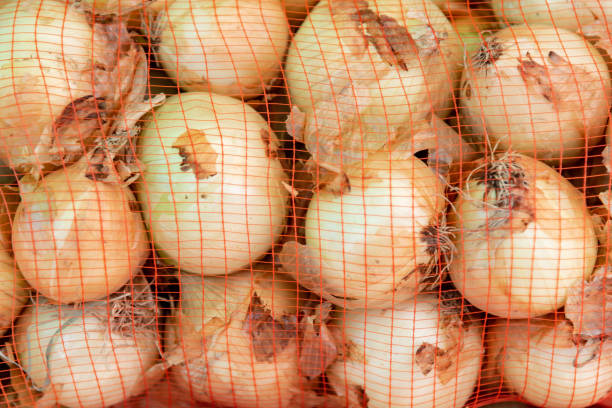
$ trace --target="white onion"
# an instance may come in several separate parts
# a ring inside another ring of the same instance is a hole
[[[481,342],[481,330],[477,327],[462,324],[456,311],[441,305],[436,297],[429,295],[421,295],[411,301],[395,304],[393,309],[379,310],[355,310],[344,313],[334,323],[344,331],[339,336],[345,341],[344,358],[337,361],[327,371],[329,382],[343,406],[376,408],[381,407],[434,407],[438,408],[463,407],[472,393],[477,381],[483,349]]]
[[[173,96],[148,119],[141,134],[139,144],[139,157],[146,166],[138,194],[153,240],[165,262],[177,266],[184,271],[207,275],[216,275],[235,272],[256,260],[266,253],[277,240],[284,226],[288,192],[284,185],[284,173],[275,151],[275,137],[262,117],[249,106],[230,97],[205,93],[188,93]]]
[[[596,144],[601,138],[608,115],[610,96],[610,76],[604,60],[596,49],[580,36],[557,27],[519,25],[505,28],[484,41],[479,51],[471,56],[464,72],[461,94],[465,120],[472,128],[473,137],[481,139],[488,138],[489,145],[504,150],[512,149],[516,152],[532,156],[551,164],[566,163],[584,157],[585,148]]]
[[[14,219],[12,241],[15,258],[20,269],[31,286],[53,301],[61,303],[84,302],[102,298],[122,287],[137,271],[145,261],[149,248],[145,228],[135,197],[128,187],[108,167],[102,168],[109,180],[103,180],[104,175],[91,173],[94,157],[87,155],[72,166],[53,172],[37,183],[28,175],[20,181],[22,199]]]
[[[92,145],[109,127],[122,98],[128,98],[131,92],[139,93],[142,89],[135,89],[135,77],[146,77],[143,52],[131,39],[124,25],[115,21],[90,25],[91,18],[66,2],[51,0],[5,0],[0,6],[0,60],[4,61],[0,67],[0,110],[3,114],[0,119],[0,157],[9,165],[21,171],[43,168],[47,164],[61,165],[78,159],[85,148]]]
[[[511,389],[532,405],[547,408],[581,408],[593,405],[609,393],[612,386],[612,361],[610,357],[612,343],[608,340],[575,343],[571,324],[565,319],[556,320],[552,315],[546,318],[538,319],[505,321],[500,319],[491,324],[487,339],[497,372],[502,375],[504,385]]]
[[[244,98],[249,98],[261,94],[269,82],[277,76],[287,44],[288,36],[288,27],[286,17],[279,0],[176,0],[164,7],[157,24],[161,33],[158,48],[158,58],[170,76],[183,88],[190,91],[207,91]]]
[[[496,15],[500,21],[510,24],[543,24],[574,31],[600,20],[605,21],[607,16],[612,15],[612,2],[607,0],[492,0],[491,5]]]
[[[451,100],[454,81],[459,75],[462,47],[455,31],[440,9],[428,0],[381,0],[373,1],[331,0],[318,3],[300,27],[291,44],[286,61],[285,73],[295,116],[290,122],[306,121],[302,124],[291,123],[292,127],[303,126],[303,135],[297,136],[291,126],[289,132],[302,139],[317,163],[344,164],[361,160],[364,152],[375,151],[410,128],[414,120],[422,119],[436,111],[445,116]],[[334,148],[343,152],[343,159],[330,157]]]
[[[597,257],[598,245],[593,222],[581,194],[565,179],[554,170],[541,162],[526,156],[515,154],[497,155],[492,161],[481,161],[475,171],[470,174],[449,218],[449,223],[458,229],[455,237],[456,253],[450,267],[450,274],[455,285],[470,303],[487,312],[501,317],[522,318],[547,314],[563,306],[569,288],[591,274]]]
[[[168,361],[176,366],[171,369],[171,377],[177,387],[197,400],[225,406],[250,407],[288,407],[294,395],[302,390],[298,368],[297,284],[281,274],[246,271],[225,277],[203,277],[191,275],[181,275],[181,296],[180,303],[167,327],[166,348],[169,352]]]
[[[125,290],[113,296],[110,300],[87,303],[77,306],[53,305],[40,298],[24,312],[17,326],[14,346],[21,366],[35,387],[43,390],[43,394],[36,407],[54,407],[56,403],[68,408],[100,408],[114,404],[143,391],[149,383],[151,370],[158,356],[159,341],[155,324],[156,310],[150,287],[139,284],[126,286]]]

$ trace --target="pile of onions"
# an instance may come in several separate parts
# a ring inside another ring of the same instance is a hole
[[[198,400],[223,406],[252,407],[288,407],[294,395],[303,391],[298,368],[298,360],[297,284],[289,278],[280,274],[273,274],[262,269],[257,271],[245,271],[224,277],[204,277],[186,274],[180,275],[181,293],[180,302],[173,317],[168,323],[165,347],[168,351],[168,362],[174,366],[171,370],[171,377],[175,385]]]
[[[277,240],[284,227],[288,191],[284,183],[285,176],[276,151],[278,142],[264,119],[252,107],[230,97],[206,93],[185,93],[171,97],[147,119],[139,140],[139,157],[146,167],[143,174],[144,182],[140,185],[138,194],[153,240],[165,262],[177,266],[184,271],[206,275],[218,275],[237,271],[263,256]]]
[[[76,161],[89,145],[109,128],[119,104],[128,94],[142,91],[134,88],[135,77],[146,78],[146,62],[142,50],[133,42],[124,25],[114,20],[103,23],[92,23],[91,18],[75,5],[55,0],[5,0],[0,6],[0,60],[9,61],[0,67],[0,141],[0,158],[13,167],[21,171],[44,168],[47,164],[60,165]]]
[[[507,153],[495,157],[489,161],[481,161],[476,169],[469,175],[449,217],[449,223],[457,229],[454,242],[457,249],[450,267],[450,274],[455,285],[472,305],[490,313],[505,318],[524,318],[548,314],[564,305],[568,289],[591,274],[597,257],[598,243],[593,222],[581,194],[565,179],[554,170],[541,162],[523,155]]]
[[[421,295],[413,300],[395,304],[392,309],[380,310],[356,310],[343,313],[340,318],[327,325],[343,329],[341,336],[345,344],[342,357],[328,369],[327,374],[330,385],[337,395],[335,399],[341,402],[340,406],[377,408],[382,407],[435,407],[440,408],[463,407],[472,393],[477,381],[483,349],[481,342],[481,331],[479,327],[462,323],[456,307],[446,307],[433,295]]]
[[[155,364],[159,354],[159,338],[156,328],[156,305],[149,285],[142,280],[138,279],[107,300],[87,303],[78,306],[54,305],[41,297],[37,298],[35,303],[29,306],[19,320],[15,335],[15,349],[18,362],[36,389],[42,392],[41,398],[36,402],[36,406],[42,408],[60,405],[69,408],[102,408],[122,401],[141,392],[159,378],[160,371]]]
[[[607,16],[612,15],[612,3],[608,0],[581,0],[578,4],[571,0],[492,0],[490,4],[500,21],[510,24],[548,25],[558,28],[575,31],[600,20],[606,21]]]
[[[604,60],[597,50],[582,37],[557,27],[520,25],[506,28],[485,39],[480,50],[471,56],[464,72],[461,94],[466,123],[471,126],[474,137],[486,140],[490,147],[505,150],[512,149],[520,153],[532,156],[551,164],[567,163],[583,157],[586,148],[598,143],[605,128],[610,100],[610,75]]]
[[[190,91],[207,91],[244,98],[250,98],[261,94],[270,81],[277,76],[287,44],[289,31],[285,14],[279,0],[213,0],[175,0],[164,7],[156,24],[159,31],[158,58],[168,73],[180,87]]]
[[[438,7],[428,0],[358,0],[324,0],[317,4],[298,30],[288,52],[285,69],[287,84],[294,107],[289,132],[295,134],[295,128],[304,128],[301,138],[317,163],[339,165],[362,160],[364,152],[375,151],[404,132],[412,125],[412,121],[439,111],[441,116],[446,115],[451,100],[454,83],[460,72],[460,64],[463,55],[460,41],[452,26]],[[342,152],[342,157],[336,157],[337,150]]]
[[[139,270],[148,255],[149,247],[144,224],[135,198],[122,174],[114,170],[122,168],[112,163],[112,156],[95,149],[72,166],[53,172],[37,182],[29,175],[20,180],[21,201],[14,219],[12,240],[14,255],[21,271],[31,286],[48,298],[59,303],[85,302],[102,298],[122,287]]]

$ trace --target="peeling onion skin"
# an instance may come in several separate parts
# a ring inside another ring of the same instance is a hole
[[[572,31],[576,31],[599,20],[605,21],[606,17],[612,15],[612,2],[608,0],[583,0],[577,1],[569,0],[493,0],[490,3],[499,21],[511,24],[547,25]]]
[[[324,137],[332,137],[342,144],[347,145],[356,140],[362,150],[368,152],[375,151],[410,127],[412,123],[435,112],[443,118],[448,114],[455,80],[461,75],[462,45],[453,27],[438,7],[428,0],[382,0],[363,2],[333,0],[319,2],[301,25],[290,46],[285,66],[285,73],[292,104],[297,106],[306,116],[306,122],[317,129],[312,135],[305,134],[305,138],[312,137],[313,141],[306,140],[307,145],[325,144]],[[391,26],[389,33],[372,33],[383,29],[358,23],[367,16],[379,19],[378,24]],[[396,48],[394,56],[382,50],[386,47]],[[354,11],[356,6],[363,7],[360,12]],[[374,36],[380,41],[372,45]]]
[[[72,0],[73,2],[78,3],[87,10],[99,16],[123,15],[145,7],[154,0]]]
[[[479,52],[471,56],[463,74],[461,90],[461,102],[464,109],[466,124],[472,127],[471,133],[484,145],[487,134],[490,145],[503,151],[510,150],[535,157],[551,165],[568,164],[584,156],[585,146],[597,145],[604,133],[610,99],[610,75],[604,60],[598,51],[581,36],[556,27],[519,25],[503,29],[488,39]]]
[[[237,2],[233,0],[174,0],[160,16],[159,25],[161,32],[158,48],[159,59],[169,75],[183,88],[189,91],[205,91],[247,99],[261,95],[268,83],[278,75],[282,59],[286,49],[289,31],[285,14],[279,0],[241,0]]]
[[[21,193],[22,199],[14,219],[12,242],[15,258],[24,276],[32,287],[54,302],[63,303],[86,302],[102,298],[122,287],[139,269],[145,261],[149,250],[149,245],[144,224],[134,196],[130,189],[119,184],[95,181],[84,176],[88,166],[85,157],[77,163],[65,169],[55,171],[42,179],[32,192],[25,191]]]
[[[612,343],[608,340],[598,345],[588,346],[581,352],[571,339],[571,326],[566,320],[556,320],[552,315],[545,319],[516,320],[508,321],[497,319],[492,323],[487,339],[487,345],[491,350],[497,372],[502,375],[504,384],[532,405],[545,408],[584,408],[595,404],[609,393],[612,388],[612,361],[610,357],[612,350]],[[599,355],[589,361],[592,350],[598,350]],[[574,367],[574,359],[579,358],[579,367]]]
[[[382,308],[391,306],[392,302],[412,298],[420,291],[425,272],[420,269],[436,262],[431,251],[431,245],[423,235],[428,227],[440,225],[446,203],[444,196],[445,186],[434,172],[416,157],[395,157],[387,152],[372,154],[362,165],[352,167],[347,173],[351,187],[350,191],[339,195],[327,190],[321,190],[313,196],[306,214],[305,231],[306,244],[310,250],[310,256],[320,258],[321,268],[314,271],[313,283],[307,285],[305,272],[300,272],[296,278],[311,290],[320,294],[334,304],[351,309],[366,307]],[[433,244],[437,247],[441,243],[436,240]]]
[[[167,326],[166,347],[171,354],[174,350],[183,359],[192,353],[185,363],[174,366],[170,372],[170,378],[177,388],[199,401],[227,407],[289,407],[294,395],[304,391],[299,374],[296,329],[276,327],[262,350],[267,353],[268,359],[261,359],[255,351],[255,344],[251,334],[260,330],[272,332],[272,323],[268,321],[257,327],[255,317],[252,324],[247,320],[253,297],[258,295],[266,317],[280,321],[284,318],[297,320],[297,284],[279,274],[272,275],[271,271],[246,271],[226,277],[203,277],[181,274],[181,302]]]
[[[495,163],[502,169],[508,169],[510,164],[517,166],[522,176],[510,183],[501,170],[486,171],[487,183],[482,182],[484,163],[479,172],[472,173],[454,205],[456,210],[450,213],[449,224],[457,229],[454,240],[456,250],[449,271],[454,284],[467,300],[480,309],[497,316],[508,318],[524,318],[543,315],[554,311],[564,305],[569,288],[592,274],[599,247],[594,225],[581,193],[554,170],[541,162],[526,156],[515,154],[496,157]],[[496,190],[494,183],[506,183],[515,187]],[[501,201],[500,194],[509,193],[508,201]],[[489,199],[484,197],[487,190]]]
[[[184,93],[171,97],[147,119],[139,140],[139,158],[144,164],[143,182],[138,182],[138,194],[153,241],[163,261],[184,271],[204,275],[221,275],[237,271],[263,256],[278,239],[284,227],[288,192],[283,185],[285,175],[279,160],[268,156],[268,147],[262,139],[262,133],[270,130],[264,119],[251,107],[227,96],[205,93]],[[177,146],[182,137],[183,148],[189,149],[191,145],[207,150],[197,164],[199,173],[189,167]]]
[[[102,408],[118,403],[141,391],[146,371],[153,366],[159,356],[157,332],[151,327],[142,327],[132,324],[127,336],[111,329],[108,316],[109,308],[106,301],[87,303],[76,308],[64,305],[53,305],[39,298],[36,304],[29,305],[19,320],[16,329],[14,346],[21,365],[34,385],[45,391],[36,406],[53,407],[57,404],[66,408]]]
[[[470,397],[477,382],[483,350],[480,328],[463,326],[450,333],[441,322],[440,306],[436,297],[429,295],[421,295],[414,300],[395,304],[394,309],[378,310],[373,309],[346,311],[331,325],[343,330],[339,337],[351,343],[348,347],[348,355],[344,360],[340,359],[328,369],[327,374],[331,386],[338,395],[342,406],[353,408],[364,406],[370,408],[388,407],[457,408],[463,407]],[[427,343],[449,353],[447,357],[452,361],[443,384],[440,378],[441,373],[435,365],[426,367],[429,371],[425,374],[418,362],[418,350]],[[461,340],[461,349],[445,349],[451,345],[447,333],[454,340]],[[366,406],[362,402],[364,392],[368,401]],[[346,394],[347,390],[354,396]]]

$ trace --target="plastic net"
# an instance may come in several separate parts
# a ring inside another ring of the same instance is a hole
[[[612,33],[607,23],[611,1],[521,0],[1,0],[0,13],[0,407],[72,408],[207,407],[265,408],[384,407],[451,408],[490,406],[572,408],[612,406],[612,286],[608,280],[611,227],[610,126]]]

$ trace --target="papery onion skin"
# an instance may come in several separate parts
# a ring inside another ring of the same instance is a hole
[[[127,14],[137,9],[142,9],[154,0],[72,0],[77,2],[87,10],[97,15],[101,15],[105,16],[110,15],[122,15]]]
[[[591,275],[597,257],[598,245],[594,225],[582,195],[565,179],[554,170],[543,163],[527,156],[516,154],[497,155],[491,163],[479,162],[480,170],[470,175],[449,216],[449,224],[457,229],[454,240],[456,249],[449,271],[454,284],[473,305],[491,314],[508,318],[524,318],[547,314],[563,306],[569,287]],[[503,175],[508,169],[517,180],[510,180]],[[496,194],[508,194],[505,202]]]
[[[312,291],[319,292],[331,302],[351,309],[365,307],[390,307],[393,302],[414,297],[421,290],[422,279],[426,277],[428,267],[438,261],[433,256],[442,241],[438,241],[437,232],[443,221],[442,214],[445,207],[444,184],[432,170],[416,157],[397,157],[385,151],[372,155],[363,164],[350,169],[347,174],[351,190],[339,195],[328,190],[321,190],[313,196],[306,215],[305,228],[306,245],[310,248],[311,256],[319,258],[322,266],[313,279],[313,284],[306,284],[304,274],[295,276]]]
[[[12,241],[15,258],[24,276],[31,286],[48,298],[59,303],[85,302],[102,298],[122,287],[137,271],[145,261],[149,248],[145,227],[133,193],[121,184],[96,181],[86,177],[87,163],[84,159],[65,169],[55,171],[42,179],[32,192],[24,191],[14,220]]]
[[[95,307],[90,304],[81,305],[77,308],[64,305],[53,305],[39,298],[38,304],[30,305],[19,319],[15,335],[15,347],[21,365],[34,385],[45,390],[46,397],[52,396],[54,401],[66,408],[102,408],[122,401],[142,388],[144,373],[152,367],[158,357],[157,335],[152,327],[140,327],[133,323],[125,335],[113,329],[109,313],[113,306],[107,306],[105,301],[97,302]]]
[[[440,9],[428,0],[382,0],[363,2],[334,0],[319,2],[301,25],[290,46],[285,66],[285,74],[292,103],[305,114],[306,122],[317,130],[305,135],[307,145],[317,146],[320,141],[322,150],[328,142],[324,137],[331,137],[341,146],[351,148],[353,143],[358,144],[356,150],[368,152],[375,151],[411,126],[412,121],[419,120],[437,111],[442,118],[448,113],[455,81],[460,75],[462,48],[457,34]],[[358,22],[367,19],[375,20],[375,25],[387,21],[390,32],[371,35],[374,29]],[[372,44],[379,37],[392,42]],[[358,13],[354,7],[362,7]]]
[[[338,337],[348,342],[344,362],[340,359],[328,369],[327,374],[331,386],[339,396],[344,407],[347,390],[356,394],[358,401],[351,401],[350,397],[346,406],[353,408],[364,405],[361,400],[367,398],[367,408],[390,407],[436,407],[440,408],[463,407],[471,395],[476,384],[483,350],[480,328],[473,326],[467,327],[458,325],[458,316],[449,317],[453,323],[445,328],[444,314],[436,297],[429,295],[421,295],[413,300],[396,304],[393,309],[379,310],[355,310],[344,313],[329,326],[344,330]],[[439,351],[448,352],[447,358],[452,360],[445,377],[435,364],[422,367],[419,362],[421,350],[432,346],[437,347]],[[449,349],[453,340],[460,342],[461,346]]]
[[[230,97],[206,93],[183,93],[169,98],[147,121],[140,136],[139,157],[146,167],[143,174],[143,182],[138,184],[138,194],[153,240],[163,261],[188,272],[206,275],[220,275],[237,271],[263,256],[277,240],[284,227],[288,192],[282,183],[285,177],[281,164],[262,137],[270,135],[267,123],[257,112],[247,105]],[[186,165],[177,141],[184,148],[201,148],[205,151],[195,171]]]
[[[593,405],[608,394],[612,386],[612,361],[609,357],[612,352],[612,344],[608,339],[598,345],[586,346],[582,352],[572,340],[572,326],[566,321],[552,315],[546,318],[538,319],[505,321],[500,319],[494,320],[487,336],[487,345],[491,350],[497,372],[502,375],[504,384],[532,405],[547,408],[582,408]],[[589,361],[591,357],[589,350],[597,350],[598,354]],[[578,368],[573,365],[574,359],[578,359]]]
[[[247,271],[225,277],[202,277],[185,274],[181,275],[181,302],[167,326],[166,348],[184,358],[191,352],[193,357],[171,369],[171,378],[177,387],[197,400],[222,406],[255,407],[289,407],[293,396],[301,391],[298,368],[297,333],[297,283],[280,274]],[[251,324],[248,317],[256,298],[261,308],[253,311]],[[261,343],[256,344],[252,333],[259,333]],[[268,319],[275,319],[274,329]],[[266,319],[261,324],[259,319]],[[196,346],[192,351],[189,346]]]
[[[484,145],[488,136],[488,144],[502,151],[510,150],[535,157],[552,165],[566,164],[583,157],[586,146],[596,145],[604,132],[610,98],[610,75],[604,60],[598,51],[582,37],[558,27],[520,25],[506,28],[489,37],[478,52],[470,57],[463,75],[461,90],[461,100],[466,124],[472,127],[471,133]]]
[[[262,94],[267,84],[277,76],[287,44],[288,36],[288,27],[286,17],[279,0],[242,0],[238,2],[227,0],[174,0],[161,15],[159,22],[161,32],[158,50],[159,60],[172,78],[183,88],[189,91],[206,91],[248,99]]]

